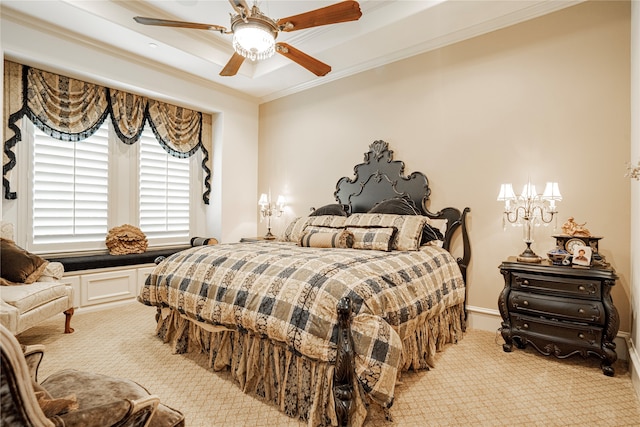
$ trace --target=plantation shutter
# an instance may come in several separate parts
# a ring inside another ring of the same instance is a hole
[[[33,203],[33,244],[79,243],[96,242],[95,247],[100,247],[104,242],[108,224],[108,125],[106,121],[93,135],[81,141],[73,142],[53,139],[34,126]]]
[[[170,155],[159,145],[153,133],[149,128],[145,127],[140,139],[139,211],[140,215],[139,219],[140,229],[149,239],[160,238],[169,239],[182,238],[189,238],[189,196],[190,192],[189,185],[190,181],[189,158],[177,158]]]

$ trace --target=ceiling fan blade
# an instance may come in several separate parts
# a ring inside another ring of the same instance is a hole
[[[136,16],[137,17],[132,18],[138,23],[146,25],[174,27],[196,29],[211,30],[215,31],[226,32],[227,30],[225,27],[212,24],[206,24],[186,22],[152,18]]]
[[[247,17],[251,15],[251,10],[245,0],[229,0],[229,1],[233,8],[239,15],[243,17]]]
[[[318,76],[324,76],[331,71],[331,67],[328,65],[320,61],[285,43],[276,43],[276,51],[284,56],[297,63],[311,72]]]
[[[236,75],[240,67],[245,59],[242,55],[234,52],[234,53],[228,62],[222,70],[219,75],[222,76],[232,76]]]
[[[358,2],[349,0],[340,2],[329,6],[286,18],[279,19],[277,25],[281,31],[292,31],[331,24],[358,20],[362,15]]]

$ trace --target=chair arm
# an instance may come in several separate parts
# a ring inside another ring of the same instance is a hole
[[[18,309],[0,299],[0,323],[11,332],[14,333],[16,332],[18,327],[17,325],[19,313]]]
[[[44,356],[44,345],[38,345],[32,345],[24,347],[23,351],[30,373],[32,380],[37,383],[37,376],[39,367],[42,360]]]

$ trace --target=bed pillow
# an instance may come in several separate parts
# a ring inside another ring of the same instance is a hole
[[[354,237],[352,233],[344,229],[333,229],[321,227],[317,227],[320,229],[331,230],[333,231],[320,231],[313,227],[307,227],[302,235],[298,244],[303,247],[326,248],[349,248],[353,247]]]
[[[353,235],[353,242],[352,249],[358,249],[388,251],[392,251],[394,237],[397,231],[396,227],[347,227],[345,230]]]
[[[307,226],[319,226],[337,228],[343,228],[347,217],[343,216],[325,215],[321,216],[316,216],[298,217],[291,221],[291,222],[285,230],[280,240],[290,242],[299,242],[302,234]]]
[[[417,208],[412,200],[405,197],[395,197],[380,202],[373,206],[367,213],[395,214],[402,215],[420,215],[420,212]]]
[[[311,216],[323,216],[327,215],[340,216],[348,216],[347,209],[348,211],[348,205],[336,204],[329,204],[316,209],[308,215]]]
[[[394,227],[397,229],[392,244],[392,249],[395,250],[405,251],[418,250],[420,246],[423,228],[427,218],[419,215],[403,215],[372,213],[357,213],[348,217],[345,224],[347,227],[356,226],[363,226]]]
[[[8,285],[7,281],[16,284],[30,284],[38,280],[50,262],[19,247],[11,240],[0,238],[0,273],[2,278],[6,280],[1,283]]]
[[[448,224],[448,219],[435,219],[427,218],[424,226],[422,238],[422,244],[434,244],[438,246],[442,246],[444,241],[444,237],[446,233]]]

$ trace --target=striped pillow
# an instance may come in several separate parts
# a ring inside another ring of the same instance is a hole
[[[329,232],[307,231],[311,227],[308,227],[303,234],[298,244],[303,247],[326,248],[351,248],[354,241],[354,237],[352,233],[346,230],[334,230],[334,232]]]
[[[418,215],[403,215],[372,213],[355,213],[346,219],[346,227],[357,226],[362,226],[369,227],[373,226],[384,227],[394,227],[398,230],[393,240],[392,245],[392,250],[409,251],[414,251],[419,249],[424,225],[427,219],[426,217]]]
[[[347,217],[342,216],[324,215],[323,216],[303,217],[297,217],[289,224],[281,238],[282,241],[293,242],[299,242],[300,239],[307,226],[319,226],[337,228],[343,228]]]
[[[392,251],[392,246],[393,238],[397,230],[395,227],[347,227],[346,231],[352,233],[353,237],[353,248],[358,249],[388,251]]]

